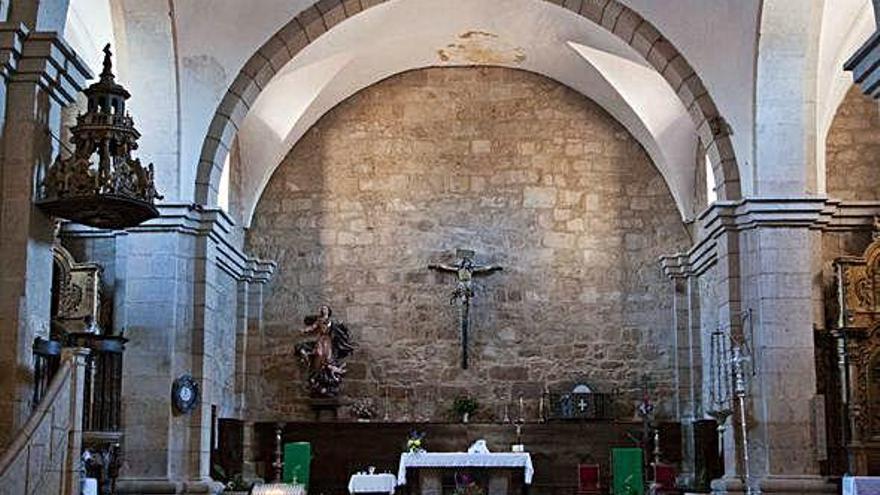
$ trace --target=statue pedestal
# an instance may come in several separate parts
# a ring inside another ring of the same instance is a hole
[[[320,422],[335,422],[338,418],[338,410],[340,406],[340,399],[333,397],[335,398],[313,398],[309,399],[309,404],[314,414],[315,421]]]

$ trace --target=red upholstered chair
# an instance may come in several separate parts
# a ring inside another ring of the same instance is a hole
[[[578,495],[599,494],[601,493],[600,479],[600,468],[598,464],[578,464]]]
[[[676,494],[680,492],[676,488],[676,476],[677,474],[675,466],[667,464],[654,464],[655,479],[654,482],[658,484],[657,491],[658,494]]]

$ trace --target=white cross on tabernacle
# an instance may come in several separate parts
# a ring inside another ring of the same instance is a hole
[[[588,406],[588,403],[582,398],[581,398],[578,403],[578,407],[581,413],[585,412]]]

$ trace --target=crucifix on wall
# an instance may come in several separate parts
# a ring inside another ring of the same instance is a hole
[[[488,274],[495,271],[502,270],[502,266],[494,265],[476,265],[473,260],[475,252],[471,250],[458,249],[456,254],[460,259],[455,265],[439,264],[428,264],[429,269],[456,274],[458,280],[455,289],[451,292],[450,303],[459,305],[460,327],[462,346],[462,358],[461,363],[462,369],[468,369],[468,344],[469,312],[471,301],[474,296],[472,281],[475,275]]]

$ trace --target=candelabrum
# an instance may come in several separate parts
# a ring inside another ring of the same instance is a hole
[[[754,365],[750,374],[745,370],[751,362],[751,350],[745,337],[736,341],[728,334],[719,329],[711,334],[710,365],[710,401],[713,407],[709,414],[718,422],[719,448],[719,455],[723,454],[723,437],[726,427],[727,419],[737,411],[741,445],[742,478],[747,494],[752,495],[749,459],[749,445],[746,408],[749,378],[755,374]]]
[[[731,383],[731,368],[730,337],[719,328],[710,335],[710,356],[709,379],[710,384],[709,397],[712,408],[708,413],[717,423],[719,456],[723,454],[723,437],[727,424],[727,420],[733,413],[733,401]]]
[[[284,425],[284,423],[276,423],[275,434],[275,453],[272,465],[274,472],[273,481],[277,483],[281,482],[283,474],[283,455],[282,436]]]
[[[520,396],[518,401],[519,409],[519,413],[518,418],[514,420],[514,422],[516,433],[516,443],[512,447],[513,452],[520,452],[524,450],[524,447],[522,441],[522,428],[525,423],[525,419],[524,400],[522,396]]]
[[[749,446],[747,430],[746,409],[746,404],[747,384],[746,379],[745,366],[750,362],[750,358],[744,353],[745,345],[737,345],[733,347],[733,355],[731,359],[733,367],[734,377],[734,394],[736,398],[739,411],[739,423],[741,435],[742,450],[743,476],[747,495],[752,495],[749,460]]]
[[[658,470],[661,460],[660,437],[660,430],[655,428],[653,431],[653,449],[652,453],[653,457],[653,461],[651,465],[653,470],[653,479],[648,488],[649,495],[657,495],[663,487],[658,481]]]

